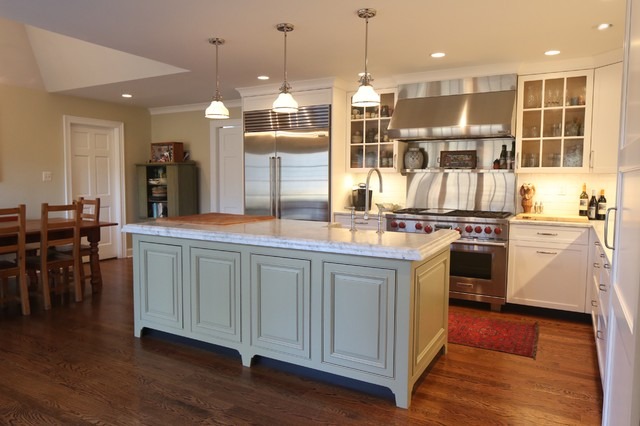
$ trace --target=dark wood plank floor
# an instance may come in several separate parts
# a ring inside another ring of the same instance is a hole
[[[389,392],[369,388],[367,393],[321,378],[312,378],[304,372],[292,373],[281,365],[262,360],[251,368],[243,368],[237,354],[212,351],[210,347],[177,341],[156,332],[137,340],[133,335],[131,259],[102,261],[104,284],[103,294],[90,296],[80,303],[64,302],[46,312],[34,305],[32,317],[22,317],[17,307],[0,309],[0,424],[21,425],[63,424],[146,425],[218,424],[239,425],[369,424],[374,425],[440,424],[445,425],[548,425],[553,424],[600,425],[602,399],[591,326],[582,319],[552,317],[547,313],[523,311],[510,308],[501,313],[492,313],[483,305],[455,305],[450,309],[503,318],[534,319],[540,323],[537,359],[450,344],[448,354],[439,358],[415,388],[410,410],[396,408]]]

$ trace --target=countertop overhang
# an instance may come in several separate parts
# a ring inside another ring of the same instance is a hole
[[[360,230],[353,232],[345,228],[330,226],[325,222],[321,222],[281,219],[229,225],[215,225],[155,220],[125,225],[122,231],[127,233],[250,245],[363,256],[416,261],[427,259],[460,238],[459,233],[453,230],[441,230],[429,235],[408,233],[386,232],[379,234],[374,231]]]

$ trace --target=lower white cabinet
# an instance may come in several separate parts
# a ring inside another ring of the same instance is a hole
[[[511,223],[510,229],[507,303],[513,303],[576,312],[589,312],[585,308],[589,252],[589,227],[579,227],[527,224],[517,224]]]
[[[332,263],[324,263],[323,295],[323,361],[329,363],[387,376],[393,377],[395,329],[395,300],[396,288],[395,271],[386,269],[356,266]]]
[[[368,219],[364,219],[362,211],[356,212],[356,217],[355,224],[356,230],[378,230],[378,218],[377,211],[372,210],[369,214]],[[345,228],[349,228],[351,224],[351,214],[349,213],[336,212],[334,215],[334,221],[341,224]],[[385,229],[386,223],[383,218],[382,228]]]
[[[610,272],[611,270],[610,265],[599,241],[595,241],[593,245],[593,262],[591,270],[591,313],[593,324],[600,374],[603,386],[605,386],[606,380],[606,364],[607,342],[608,318],[610,280],[611,278]]]
[[[251,312],[253,313],[251,321],[251,345],[255,347],[288,354],[306,359],[310,359],[310,260],[297,259],[251,254]]]

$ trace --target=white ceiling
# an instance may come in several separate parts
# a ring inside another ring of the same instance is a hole
[[[219,48],[220,89],[225,100],[239,99],[236,88],[267,85],[280,85],[283,78],[283,34],[275,29],[277,23],[288,22],[296,27],[287,37],[288,77],[295,95],[295,81],[335,77],[357,86],[357,74],[364,69],[364,20],[357,17],[357,9],[364,7],[376,8],[378,14],[369,23],[369,70],[374,78],[387,78],[421,72],[496,64],[533,63],[595,56],[621,48],[624,28],[624,0],[368,0],[332,0],[318,1],[282,0],[55,0],[0,0],[0,82],[72,95],[153,108],[210,102],[215,89],[215,47],[207,43],[210,37],[224,38],[227,42]],[[602,22],[613,23],[608,31],[597,31],[594,26]],[[542,55],[548,49],[561,50],[561,55],[551,58]],[[447,52],[447,57],[436,60],[428,55],[436,51]],[[131,92],[135,98],[127,100],[120,98],[121,92]],[[263,83],[256,78],[263,73],[272,79]]]

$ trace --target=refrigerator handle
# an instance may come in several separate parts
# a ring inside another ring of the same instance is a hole
[[[276,194],[275,199],[276,213],[276,217],[279,218],[281,217],[281,176],[281,157],[277,156],[279,157],[275,157],[275,188]]]
[[[269,207],[271,216],[276,216],[274,205],[275,197],[274,177],[275,173],[274,171],[275,167],[275,157],[269,157]]]

